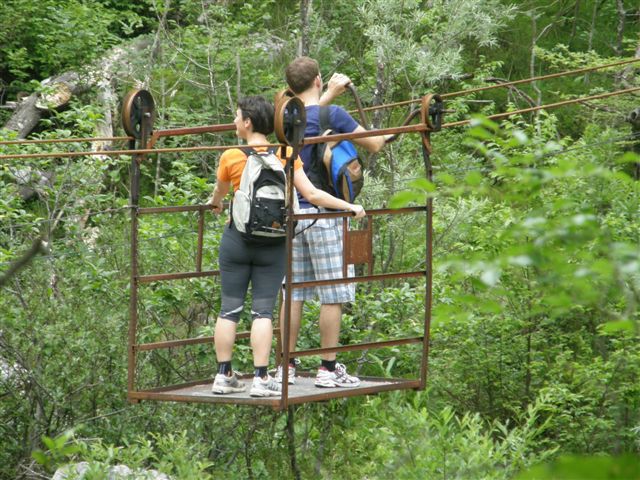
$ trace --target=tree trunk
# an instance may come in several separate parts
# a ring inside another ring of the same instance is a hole
[[[386,93],[385,70],[385,66],[382,61],[378,61],[376,75],[376,88],[374,92],[373,106],[383,105]],[[382,108],[374,111],[373,120],[373,128],[377,129],[381,128],[383,116]],[[370,126],[364,126],[367,128]]]
[[[298,54],[301,56],[309,56],[309,17],[312,1],[310,0],[301,0],[300,5],[301,33],[300,44],[299,43]]]
[[[635,75],[637,64],[630,64],[617,75],[618,81],[622,84],[624,88],[631,88],[635,86],[633,82]],[[640,40],[636,47],[634,58],[640,58]]]
[[[588,51],[591,51],[593,47],[593,39],[595,32],[596,26],[596,22],[598,11],[599,6],[598,2],[594,2],[592,14],[591,23],[588,39],[588,48],[587,46]]]
[[[376,79],[376,88],[374,92],[373,105],[378,106],[383,104],[386,92],[386,86],[384,74],[385,74],[385,65],[380,59],[377,64]],[[374,125],[364,125],[362,126],[368,129],[372,127],[376,129],[381,128],[383,117],[383,113],[382,108],[374,111],[372,123]],[[376,154],[371,154],[368,159],[367,165],[373,177],[377,177],[377,163]]]
[[[117,73],[119,77],[129,77],[128,72],[117,72],[123,65],[128,65],[127,58],[139,53],[150,45],[150,40],[146,37],[141,37],[129,45],[116,47],[106,54],[104,58],[90,69],[87,75],[81,75],[77,72],[71,71],[47,79],[42,82],[42,86],[47,86],[47,93],[43,95],[38,92],[33,93],[20,102],[11,116],[4,126],[7,130],[17,131],[19,140],[25,138],[36,126],[45,112],[57,109],[67,104],[72,97],[86,91],[96,84],[99,89],[100,102],[110,104],[109,113],[105,115],[105,125],[112,120],[111,111],[117,102],[113,80]],[[112,132],[113,127],[103,127]]]
[[[580,0],[576,0],[574,7],[573,18],[573,20],[571,32],[568,44],[571,46],[572,42],[575,37],[577,29],[578,18],[580,7]]]
[[[45,95],[36,92],[23,99],[4,126],[5,129],[16,131],[19,139],[25,138],[35,127],[46,111],[55,109],[65,105],[69,101],[72,96],[88,89],[89,85],[75,72],[66,72],[61,75],[44,80],[42,84],[46,86],[50,86],[50,92]]]
[[[624,8],[624,4],[623,0],[616,0],[617,13],[618,19],[616,41],[614,47],[615,55],[622,56],[623,50],[623,37],[625,26],[625,18],[626,12]]]

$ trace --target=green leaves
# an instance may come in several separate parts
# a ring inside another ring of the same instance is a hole
[[[32,458],[50,473],[53,473],[57,467],[71,459],[73,455],[80,451],[80,447],[75,443],[73,430],[69,430],[54,438],[43,436],[41,438],[46,450],[36,450],[32,452]]]
[[[637,455],[627,455],[615,456],[562,456],[555,461],[533,467],[517,475],[514,480],[630,480],[640,478],[640,459]]]

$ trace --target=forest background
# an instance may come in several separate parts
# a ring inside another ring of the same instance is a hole
[[[448,129],[433,135],[434,182],[425,180],[418,135],[406,135],[369,160],[363,203],[367,209],[434,199],[434,302],[427,389],[297,406],[282,414],[263,408],[126,401],[129,260],[128,157],[101,156],[0,161],[0,478],[48,478],[64,463],[88,461],[88,478],[105,478],[110,467],[122,463],[135,470],[153,468],[174,478],[395,478],[482,479],[539,478],[640,478],[640,329],[640,202],[638,176],[638,127],[626,121],[638,104],[637,92],[492,122],[479,116],[472,127]],[[120,100],[132,87],[151,90],[157,106],[156,128],[231,123],[238,96],[261,93],[270,98],[284,86],[283,69],[297,54],[306,53],[319,60],[325,80],[335,71],[349,74],[367,106],[413,99],[430,92],[443,93],[640,56],[640,6],[629,0],[456,1],[366,0],[301,1],[4,0],[0,7],[0,140],[123,135],[119,116]],[[638,86],[638,64],[457,97],[447,102],[446,122]],[[185,334],[210,336],[219,301],[219,284],[212,279],[157,283],[140,294],[141,340],[153,341]],[[358,287],[357,301],[345,312],[342,343],[355,343],[420,334],[424,303],[424,282],[415,280]],[[148,206],[203,204],[212,189],[218,154],[153,154],[143,165],[141,204]],[[141,225],[142,272],[192,270],[198,217],[184,214],[147,219]],[[376,229],[376,272],[419,268],[424,259],[423,218],[387,219]],[[138,373],[151,385],[211,375],[215,365],[212,345],[145,356]],[[415,376],[421,352],[400,347],[373,352],[344,354],[341,359],[360,376]],[[0,155],[86,149],[87,144],[4,144]],[[234,144],[233,135],[205,135],[167,139],[161,147]],[[214,268],[223,218],[207,216],[205,266]],[[299,349],[318,346],[317,305],[307,306]],[[374,127],[398,126],[406,108],[376,110],[370,118]],[[11,279],[8,273],[37,237],[47,246]],[[236,345],[237,369],[251,371],[247,344]],[[348,94],[337,100],[348,110],[354,106]],[[302,368],[314,369],[317,358],[304,358]]]

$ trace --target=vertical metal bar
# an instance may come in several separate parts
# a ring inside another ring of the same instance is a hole
[[[196,258],[196,271],[201,273],[202,269],[202,258],[203,244],[204,222],[204,210],[199,210],[198,227],[198,238]]]
[[[131,223],[131,254],[130,317],[128,339],[128,383],[129,401],[132,401],[130,393],[135,391],[137,360],[137,335],[138,313],[137,307],[138,299],[138,218],[140,175],[140,163],[146,158],[145,153],[132,156],[130,177]],[[141,120],[141,131],[137,149],[147,149],[148,138],[152,130],[153,118],[152,111],[153,107],[140,100]],[[129,149],[135,149],[135,140],[131,140]]]
[[[133,156],[131,161],[130,170],[130,196],[131,218],[131,234],[130,257],[131,266],[130,285],[130,301],[129,310],[130,316],[128,338],[128,390],[129,394],[135,391],[136,350],[136,335],[138,316],[137,306],[138,296],[138,263],[137,259],[138,237],[138,212],[140,171],[137,156]],[[136,143],[135,139],[129,142],[129,149],[135,149]],[[132,401],[130,397],[128,401]]]
[[[429,344],[429,338],[432,304],[432,269],[433,207],[433,200],[430,196],[427,200],[426,219],[426,235],[425,272],[426,276],[425,283],[425,307],[422,356],[420,375],[420,390],[426,388],[426,381],[428,364]],[[430,145],[429,138],[429,132],[423,133],[422,151],[426,177],[430,182],[432,179],[432,166],[430,154],[430,150],[426,145]]]
[[[291,157],[287,158],[286,153],[286,148],[284,145],[281,150],[281,156],[287,159],[285,169],[286,174],[288,203],[287,210],[287,232],[286,243],[287,259],[284,297],[283,301],[284,307],[284,320],[281,327],[282,357],[280,358],[282,369],[282,388],[280,406],[281,411],[285,410],[288,406],[288,369],[290,353],[290,321],[292,306],[292,250],[294,234],[294,223],[293,219],[294,211],[293,206],[294,184],[293,179],[295,158],[297,158],[297,148],[294,148]]]
[[[373,270],[374,266],[373,265],[374,261],[373,254],[373,222],[374,216],[369,216],[367,223],[368,246],[367,244],[368,252],[368,274],[369,276],[373,275]]]

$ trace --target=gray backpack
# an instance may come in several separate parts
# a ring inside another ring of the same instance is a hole
[[[286,192],[286,176],[280,159],[274,154],[275,150],[259,152],[250,147],[241,149],[247,154],[247,161],[241,177],[240,186],[234,195],[231,214],[235,228],[239,231],[246,240],[258,240],[263,243],[277,243],[283,241],[286,237],[286,218],[288,203]],[[297,208],[297,195],[294,194],[294,208]]]

